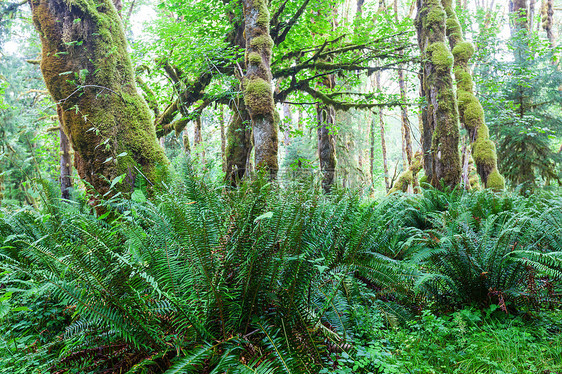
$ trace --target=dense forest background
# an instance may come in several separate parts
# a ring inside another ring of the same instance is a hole
[[[339,187],[368,188],[373,195],[381,195],[396,187],[400,174],[416,164],[415,153],[422,150],[421,112],[425,104],[419,93],[419,51],[414,24],[415,4],[349,2],[317,5],[318,9],[333,9],[319,22],[310,9],[297,17],[299,4],[288,3],[278,16],[275,32],[287,33],[272,48],[272,70],[278,128],[279,179],[290,179],[293,174],[313,175],[320,180],[329,168],[334,185]],[[200,168],[216,179],[232,174],[232,168],[254,170],[253,146],[236,120],[237,103],[242,87],[237,75],[244,53],[229,37],[237,26],[225,18],[230,12],[225,4],[164,4],[157,8],[152,3],[126,3],[122,14],[138,86],[151,108],[160,143],[171,161],[189,152]],[[525,28],[518,30],[508,3],[456,4],[456,9],[465,39],[474,43],[474,55],[469,63],[475,85],[474,90],[482,106],[485,120],[497,150],[499,172],[506,177],[509,188],[525,190],[559,184],[560,84],[558,36],[561,23],[555,15],[556,4],[545,3],[531,6],[525,16]],[[48,94],[39,69],[40,41],[32,23],[28,5],[5,3],[2,21],[2,187],[4,203],[30,202],[38,198],[31,185],[36,178],[61,179],[60,143],[55,104]],[[464,163],[470,158],[470,133],[462,128],[459,141]],[[324,121],[324,139],[319,140],[319,105],[327,105],[329,114]],[[69,158],[63,164],[69,164],[69,183],[83,188]],[[86,71],[69,73],[77,89],[84,85]],[[233,144],[240,140],[249,142],[240,152]],[[476,184],[479,180],[465,176],[462,182]],[[476,168],[472,165],[463,165],[463,175]],[[322,146],[329,155],[320,157]],[[272,14],[279,5],[271,4]]]
[[[169,0],[0,0],[0,372],[11,373],[549,373],[562,372],[562,196],[560,192],[562,152],[562,3],[558,0],[458,0],[379,1],[361,0],[229,0],[195,1]]]

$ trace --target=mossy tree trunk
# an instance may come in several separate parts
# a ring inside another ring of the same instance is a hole
[[[184,128],[182,137],[183,150],[186,155],[191,155],[191,150],[189,137],[187,129]]]
[[[252,144],[252,133],[250,116],[242,100],[233,100],[231,107],[232,113],[226,134],[227,142],[225,151],[226,165],[226,179],[231,185],[236,186],[246,173],[246,166],[248,163],[253,145]]]
[[[424,166],[428,180],[434,187],[441,188],[441,184],[450,187],[455,187],[460,183],[461,171],[459,152],[459,123],[457,102],[452,74],[453,57],[446,43],[445,27],[446,15],[440,0],[418,0],[418,12],[416,20],[418,39],[423,61],[421,82],[427,103],[427,110],[423,113],[427,117],[424,121],[423,137],[425,142],[431,137],[431,145],[428,157],[424,157]],[[424,144],[425,149],[428,144]]]
[[[386,146],[385,133],[385,129],[384,114],[382,106],[378,113],[380,129],[381,148],[382,152],[383,164],[384,179],[385,185],[385,191],[388,193],[391,187],[391,184],[389,176],[388,167],[387,150]],[[379,92],[381,88],[380,79],[380,72],[376,72],[374,78],[375,87]]]
[[[70,199],[70,190],[72,186],[72,162],[71,147],[70,142],[68,138],[64,132],[61,125],[59,128],[60,146],[60,177],[61,197],[64,199]]]
[[[441,0],[447,16],[447,34],[454,59],[454,73],[457,84],[457,95],[459,115],[462,126],[467,130],[477,171],[484,187],[496,190],[501,190],[505,188],[505,180],[498,170],[497,165],[497,157],[495,144],[489,139],[489,131],[484,119],[484,112],[479,100],[474,93],[474,86],[468,60],[474,55],[474,48],[472,44],[464,40],[461,27],[452,4],[452,0]]]
[[[322,181],[321,180],[322,187],[325,193],[329,193],[335,180],[336,159],[335,154],[335,141],[333,133],[332,133],[335,120],[335,111],[333,107],[321,104],[317,104],[317,140],[319,161]]]
[[[194,146],[196,150],[196,156],[199,157],[203,162],[205,159],[205,151],[202,138],[202,121],[201,116],[199,116],[195,119],[194,124]]]
[[[273,42],[269,30],[270,17],[267,0],[243,0],[243,9],[245,25],[246,53],[245,59],[246,71],[243,81],[245,103],[248,108],[252,124],[255,153],[255,164],[257,168],[265,168],[270,173],[270,177],[275,178],[278,170],[278,133],[273,96],[272,78],[270,65]]]
[[[406,105],[401,105],[401,117],[403,140],[403,153],[406,155],[407,163],[404,168],[406,170],[411,164],[413,160],[413,155],[411,135],[411,131],[408,118],[408,110]],[[404,64],[399,64],[397,73],[400,93],[400,99],[403,103],[407,102],[406,84],[404,76]],[[399,23],[398,10],[398,0],[394,0],[394,4],[395,21]],[[400,59],[404,59],[404,53],[401,49],[398,53]]]
[[[48,90],[61,109],[61,120],[64,131],[69,137],[75,152],[75,165],[80,176],[99,193],[103,195],[109,191],[111,180],[122,174],[127,174],[126,182],[120,188],[131,191],[140,173],[152,182],[157,179],[157,165],[166,165],[168,161],[157,141],[148,106],[138,93],[121,20],[113,3],[109,0],[30,0],[34,23],[41,36],[42,48],[41,68]]]
[[[222,171],[226,173],[226,159],[225,155],[226,151],[226,142],[225,127],[224,110],[224,106],[222,105],[220,106],[219,121],[220,130],[221,144],[221,161]]]
[[[554,25],[554,0],[546,0],[541,11],[542,22],[542,26],[545,31],[551,47],[553,49],[556,45],[556,41],[554,31],[553,29]]]

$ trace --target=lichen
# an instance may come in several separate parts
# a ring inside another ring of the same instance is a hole
[[[444,42],[435,42],[427,47],[427,53],[428,53],[432,63],[433,63],[437,70],[444,71],[451,69],[454,61],[453,56]]]

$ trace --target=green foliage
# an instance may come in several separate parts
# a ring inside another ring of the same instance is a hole
[[[341,344],[346,341],[347,321],[342,315],[350,302],[346,296],[353,278],[357,276],[381,287],[399,284],[407,272],[398,263],[383,255],[394,234],[385,229],[386,216],[375,206],[360,207],[358,196],[336,196],[333,201],[314,190],[284,191],[259,180],[224,196],[214,186],[201,183],[186,166],[184,182],[172,181],[168,190],[153,202],[115,201],[108,202],[121,214],[97,217],[72,205],[52,200],[41,215],[27,209],[16,212],[2,219],[2,268],[45,284],[54,298],[73,310],[72,323],[66,328],[60,360],[49,363],[59,368],[80,367],[98,370],[118,367],[114,360],[130,355],[145,359],[164,351],[161,361],[171,360],[174,367],[219,368],[225,351],[232,348],[231,337],[237,336],[247,358],[253,360],[265,355],[276,369],[293,372],[304,365],[315,371],[327,364],[320,347],[325,344]],[[106,360],[95,359],[95,346],[111,353]],[[216,341],[213,349],[200,345]],[[239,358],[240,350],[232,350],[232,355]],[[251,346],[259,346],[259,356]]]
[[[504,19],[492,12],[484,22],[484,15],[480,15],[480,31],[477,40],[478,48],[476,54],[475,80],[481,93],[480,99],[485,111],[492,138],[497,142],[499,170],[514,187],[519,186],[522,193],[527,193],[539,186],[544,186],[560,180],[560,155],[557,151],[558,145],[554,140],[557,134],[562,128],[562,118],[558,109],[562,102],[562,98],[559,93],[559,87],[562,82],[562,74],[560,70],[560,60],[555,57],[560,54],[560,47],[552,47],[538,32],[521,30],[516,32],[508,42],[498,38],[497,33]],[[485,28],[484,23],[491,21],[491,25]]]

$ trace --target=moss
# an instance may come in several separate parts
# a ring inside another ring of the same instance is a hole
[[[251,52],[248,56],[248,63],[252,65],[259,65],[262,63],[262,59],[261,55],[255,52]]]
[[[256,21],[257,24],[262,27],[265,27],[269,28],[270,19],[270,15],[266,0],[254,0],[253,4],[254,8],[258,10],[258,17]]]
[[[127,173],[132,184],[139,169],[151,182],[158,179],[158,164],[167,165],[167,160],[156,139],[154,127],[148,106],[142,97],[137,93],[132,65],[129,57],[121,20],[111,0],[34,0],[32,6],[34,23],[41,32],[43,49],[42,69],[46,84],[55,101],[61,101],[63,127],[70,137],[77,156],[77,168],[81,176],[99,192],[104,193],[108,188],[108,181],[120,174]],[[83,74],[82,84],[104,88],[89,87],[78,95],[71,95],[78,87],[68,79],[75,76],[63,74],[69,71]],[[126,156],[117,157],[118,153]]]
[[[246,82],[244,96],[245,104],[250,108],[250,112],[253,115],[262,115],[270,113],[273,106],[272,90],[270,84],[262,78],[256,77]]]
[[[483,125],[484,121],[483,122],[484,114],[483,109],[479,101],[472,93],[468,92],[464,92],[461,94],[459,94],[459,108],[463,114],[463,118],[465,126],[471,129],[475,129]]]
[[[505,178],[499,173],[497,169],[494,169],[489,175],[486,184],[486,188],[489,188],[495,191],[500,191],[505,189]]]
[[[259,51],[262,51],[266,49],[271,49],[273,45],[273,41],[271,37],[268,35],[261,35],[252,39],[250,43],[250,46],[255,49]]]
[[[424,20],[424,28],[434,28],[444,24],[446,20],[446,14],[442,7],[436,5],[431,8]]]
[[[427,47],[427,52],[429,55],[432,63],[433,63],[437,70],[443,71],[451,69],[454,61],[453,57],[448,48],[446,44],[442,42],[435,42]]]
[[[467,72],[465,68],[460,66],[456,66],[454,69],[455,78],[457,82],[457,88],[459,91],[459,95],[461,91],[463,91],[472,92],[473,88],[473,82],[471,74]]]
[[[483,138],[479,138],[473,145],[473,150],[472,155],[477,165],[485,165],[491,167],[495,167],[497,162],[495,145],[491,140]]]
[[[471,58],[474,53],[474,47],[471,42],[464,41],[463,42],[457,43],[454,47],[452,51],[453,56],[457,59],[464,60],[462,61],[467,61]]]

